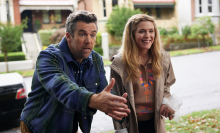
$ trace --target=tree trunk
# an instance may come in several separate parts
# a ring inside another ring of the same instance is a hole
[[[202,35],[203,41],[203,46],[205,49],[205,37],[206,36]]]
[[[9,73],[7,60],[7,52],[5,52],[4,55],[6,66],[6,72]]]

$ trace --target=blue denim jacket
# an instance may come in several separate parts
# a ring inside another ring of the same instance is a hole
[[[36,67],[33,78],[32,82],[31,91],[28,95],[28,99],[23,110],[21,115],[21,119],[28,127],[32,132],[37,133],[72,133],[73,127],[73,122],[75,110],[76,111],[80,112],[82,116],[83,129],[85,133],[90,132],[91,124],[93,116],[96,112],[96,110],[88,107],[87,105],[92,94],[101,92],[107,85],[107,81],[105,76],[105,72],[102,59],[100,55],[93,51],[88,58],[83,60],[81,64],[76,61],[72,55],[64,38],[63,38],[60,44],[51,45],[45,50],[40,52],[36,63]]]

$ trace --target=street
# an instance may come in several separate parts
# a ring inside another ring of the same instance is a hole
[[[219,104],[220,98],[220,50],[215,52],[210,52],[198,54],[181,56],[173,57],[171,58],[176,78],[176,82],[171,88],[171,94],[175,94],[182,99],[183,103],[179,111],[180,115],[184,115],[194,111],[207,110],[216,108],[220,108],[220,102]],[[113,130],[113,124],[111,118],[99,111],[98,111],[94,117],[91,130],[91,133],[98,133]],[[31,80],[32,78],[28,77],[30,78],[25,78],[26,86],[30,92]],[[14,129],[19,129],[19,127],[11,130],[4,131],[1,133],[20,133]],[[105,67],[107,80],[109,80],[110,71],[110,67]]]

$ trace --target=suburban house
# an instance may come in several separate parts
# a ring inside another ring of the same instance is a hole
[[[175,26],[179,29],[181,34],[181,28],[187,25],[191,25],[197,17],[206,16],[210,16],[218,31],[219,27],[220,5],[220,0],[61,0],[0,0],[0,22],[5,23],[10,20],[14,24],[20,24],[23,19],[28,18],[28,29],[25,29],[25,32],[33,32],[35,28],[35,22],[37,21],[41,23],[41,29],[46,29],[59,28],[64,26],[66,18],[71,12],[78,10],[87,10],[96,14],[98,18],[99,31],[103,33],[107,31],[105,27],[106,22],[112,11],[116,5],[120,7],[124,6],[130,8],[135,9],[139,8],[142,12],[153,16],[156,20],[158,27],[162,27],[166,28]],[[109,37],[110,44],[113,37]]]
[[[168,27],[177,26],[178,22],[178,14],[177,7],[178,1],[172,0],[133,0],[134,5],[134,9],[138,9],[139,8],[142,12],[154,17],[156,20],[156,24],[157,22],[158,27],[163,27],[167,28]]]
[[[0,0],[0,20],[2,23],[6,23],[7,21],[11,21],[11,23],[16,24],[20,24],[23,19],[27,18],[28,20],[28,28],[23,30],[25,31],[23,32],[33,32],[35,28],[35,22],[38,21],[41,23],[41,29],[47,29],[64,27],[67,16],[72,12],[76,10],[77,10],[77,0],[26,0]]]

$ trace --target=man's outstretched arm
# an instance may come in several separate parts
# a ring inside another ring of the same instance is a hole
[[[103,91],[98,94],[93,94],[90,98],[88,106],[91,108],[97,109],[105,113],[109,113],[113,115],[111,116],[117,119],[118,117],[122,118],[126,116],[127,116],[128,113],[130,113],[130,109],[128,109],[128,107],[125,103],[128,101],[123,97],[117,96],[110,93],[111,89],[114,85],[115,84],[115,80],[113,77],[110,83]],[[115,102],[116,101],[118,102]]]

